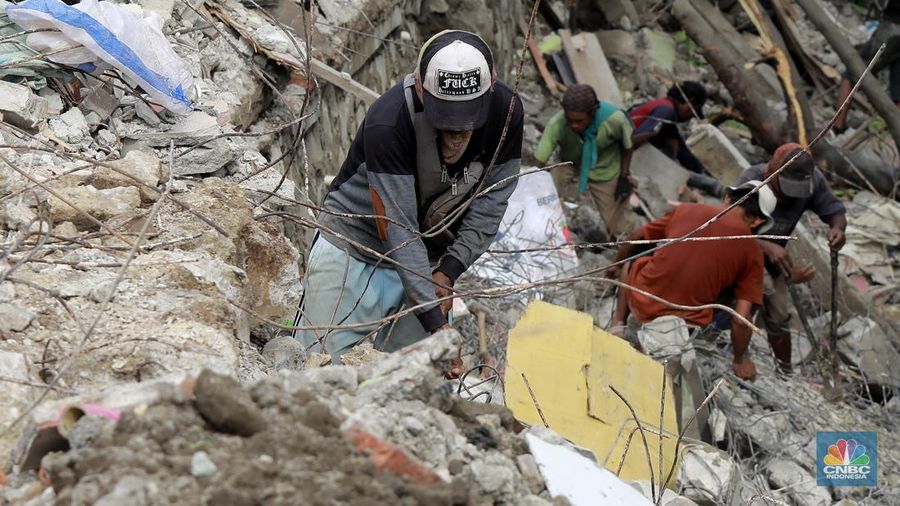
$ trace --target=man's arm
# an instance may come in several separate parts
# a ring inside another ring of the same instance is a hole
[[[436,298],[430,263],[424,243],[414,231],[419,229],[414,170],[405,156],[410,147],[403,144],[391,127],[375,126],[367,128],[365,136],[365,150],[369,191],[375,215],[384,216],[389,219],[375,219],[378,234],[391,258],[407,268],[397,270],[408,299],[414,305],[418,305],[433,302]],[[435,303],[416,310],[415,314],[426,331],[433,332],[445,326],[447,321],[439,306]]]
[[[830,248],[834,251],[839,251],[846,242],[845,233],[847,224],[846,213],[846,208],[841,201],[832,192],[823,174],[817,168],[814,173],[814,191],[809,203],[808,208],[817,214],[822,221],[829,225],[828,242]]]
[[[563,112],[559,112],[548,122],[543,131],[537,147],[534,151],[533,157],[538,163],[542,165],[546,163],[557,148],[559,140],[559,130],[558,125],[560,120],[564,120]]]
[[[774,264],[780,267],[783,271],[788,272],[792,269],[792,263],[787,248],[769,240],[763,239],[757,239],[757,243],[767,259]]]
[[[674,109],[667,106],[658,106],[650,114],[632,134],[632,142],[633,146],[638,146],[642,143],[651,139],[661,132],[666,123],[676,123],[677,117]]]
[[[756,376],[756,367],[749,355],[748,351],[752,333],[751,328],[733,316],[732,321],[731,338],[734,351],[733,366],[734,373],[741,379],[753,381]],[[736,312],[745,318],[749,320],[750,318],[753,305],[749,300],[738,299],[735,308]]]
[[[835,251],[839,251],[844,245],[846,241],[845,233],[847,225],[846,215],[842,213],[832,216],[828,222],[830,226],[828,238],[829,247]]]
[[[630,177],[630,168],[631,162],[633,155],[634,149],[624,149],[622,153],[621,168],[621,172],[620,177],[626,178]]]
[[[614,260],[614,264],[620,262],[632,256],[638,247],[638,245],[632,243],[631,241],[637,241],[645,239],[644,232],[644,228],[640,227],[631,231],[626,238],[627,242],[621,245],[618,250]]]

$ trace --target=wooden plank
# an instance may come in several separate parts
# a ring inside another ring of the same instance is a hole
[[[794,6],[788,0],[773,0],[772,4],[777,18],[782,27],[781,31],[792,50],[801,55],[800,59],[809,74],[816,80],[830,85],[837,84],[841,79],[841,73],[833,67],[824,63],[806,47],[795,20]]]
[[[274,51],[268,49],[254,39],[251,30],[237,21],[227,12],[218,6],[206,5],[210,13],[237,31],[243,38],[247,40],[255,51],[264,55],[270,59],[303,75],[307,74],[306,64],[301,58],[294,54]],[[372,103],[379,97],[378,93],[355,80],[348,73],[339,71],[314,58],[310,58],[309,67],[313,74],[336,86],[352,94],[368,105]]]
[[[528,46],[534,62],[547,88],[552,94],[557,95],[562,92],[560,86],[549,72],[542,54],[540,51],[532,34],[528,40]],[[528,34],[528,25],[524,16],[519,16],[519,26],[524,36]]]
[[[786,47],[780,33],[775,28],[757,0],[740,0],[741,5],[757,29],[763,44],[762,56],[773,56],[776,62],[776,70],[785,92],[785,97],[788,103],[791,116],[795,123],[798,142],[805,146],[808,142],[806,120],[812,116],[807,103],[802,107],[797,88],[802,82],[798,77],[797,70],[787,53]]]
[[[593,33],[581,33],[573,36],[569,30],[565,29],[558,32],[562,39],[565,52],[574,71],[577,82],[592,86],[600,99],[619,106],[623,105],[622,97],[613,73],[597,38]]]
[[[352,78],[349,73],[339,71],[314,58],[310,60],[310,68],[314,74],[352,94],[368,105],[372,104],[380,95]]]

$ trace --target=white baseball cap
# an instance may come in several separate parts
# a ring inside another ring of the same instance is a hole
[[[738,186],[729,187],[730,190],[753,189],[762,185],[756,193],[758,197],[758,205],[761,211],[767,219],[766,223],[762,225],[756,230],[756,234],[763,234],[769,230],[774,224],[774,219],[772,216],[775,210],[777,203],[777,199],[774,193],[768,185],[764,185],[762,181],[756,180],[750,180]]]
[[[417,69],[424,92],[424,109],[429,123],[436,129],[454,131],[476,130],[486,123],[489,110],[492,81],[493,60],[490,48],[478,35],[460,30],[447,30],[437,34],[424,44],[420,52]]]

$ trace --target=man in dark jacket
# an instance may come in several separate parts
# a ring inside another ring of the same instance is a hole
[[[822,221],[829,225],[828,240],[829,247],[836,252],[845,244],[846,210],[842,202],[833,195],[824,176],[808,153],[804,152],[799,144],[789,143],[779,147],[767,165],[759,164],[746,169],[737,180],[736,185],[747,181],[765,179],[798,153],[803,154],[769,183],[776,196],[777,204],[773,213],[774,225],[767,233],[771,235],[791,236],[803,213],[808,210],[817,214]],[[795,265],[786,249],[786,240],[758,239],[765,256],[766,275],[764,281],[763,320],[778,366],[787,373],[791,368],[791,353],[790,314],[788,310],[790,302],[787,284],[787,275],[795,284],[811,280],[815,273],[810,266]]]
[[[294,326],[320,328],[294,331],[308,348],[319,344],[338,362],[342,354],[366,337],[374,336],[376,348],[391,351],[415,342],[439,330],[448,328],[449,298],[439,303],[435,299],[450,297],[455,280],[491,245],[517,181],[520,165],[523,124],[523,107],[508,85],[496,79],[491,51],[479,35],[452,30],[439,33],[422,46],[415,71],[374,102],[358,131],[340,171],[326,195],[319,221],[321,228],[310,252],[304,283],[304,298]],[[413,310],[398,319],[384,319],[403,309]]]
[[[691,151],[678,129],[677,124],[686,121],[695,116],[700,119],[704,119],[703,106],[707,98],[706,90],[701,84],[691,80],[670,87],[666,97],[658,99],[633,107],[629,112],[635,129],[632,138],[634,146],[638,146],[645,142],[651,143],[670,158],[675,160],[690,172],[688,184],[717,197],[725,196],[725,188],[713,177],[708,174],[703,164]]]

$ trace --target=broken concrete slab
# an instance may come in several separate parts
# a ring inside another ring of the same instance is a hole
[[[212,461],[207,453],[203,451],[199,451],[194,453],[191,459],[191,474],[196,477],[206,477],[214,475],[218,472],[218,468],[214,462]]]
[[[33,209],[27,205],[24,199],[19,199],[7,201],[4,206],[5,222],[8,229],[13,230],[18,230],[30,227],[37,223],[37,215]]]
[[[137,100],[134,105],[135,114],[144,121],[151,127],[156,127],[160,125],[162,121],[154,110],[142,100]]]
[[[66,112],[49,120],[49,127],[58,138],[67,143],[75,145],[91,141],[90,129],[84,115],[80,109],[76,108],[71,108]]]
[[[321,368],[331,363],[331,355],[325,353],[311,352],[306,360],[303,365],[303,370],[312,370],[316,369]]]
[[[211,174],[232,162],[237,154],[237,147],[229,139],[221,138],[204,144],[177,158],[173,165],[173,171],[176,176]]]
[[[790,418],[786,413],[780,412],[762,412],[754,414],[742,419],[733,420],[733,426],[744,433],[757,445],[768,450],[775,451],[783,447],[785,439],[791,434],[791,427]]]
[[[832,504],[832,498],[826,487],[817,486],[816,477],[794,461],[785,459],[775,459],[766,466],[766,475],[771,486],[775,489],[782,490],[790,499],[792,504],[799,506],[828,506]]]
[[[857,368],[864,376],[867,382],[900,389],[900,369],[896,368],[900,361],[900,355],[894,348],[885,332],[874,320],[861,316],[854,316],[839,328],[838,350],[843,357]]]
[[[750,167],[750,164],[724,133],[715,126],[707,124],[697,123],[693,128],[691,136],[686,141],[691,150],[700,160],[711,174],[717,178],[723,185],[729,186],[733,184],[744,170]]]
[[[520,472],[528,483],[530,489],[533,494],[538,494],[547,487],[535,460],[534,456],[529,454],[523,454],[516,457],[516,464]]]
[[[376,362],[388,356],[388,353],[383,352],[370,348],[365,347],[361,345],[357,345],[341,357],[341,363],[344,365],[356,367]]]
[[[168,168],[162,164],[157,156],[151,152],[138,150],[128,152],[124,159],[108,162],[109,165],[130,175],[149,186],[155,188],[162,181],[168,179]],[[139,190],[142,201],[155,201],[159,194],[137,183],[134,179],[108,167],[97,166],[88,182],[99,190],[121,187],[135,187]]]
[[[15,300],[16,292],[14,284],[10,282],[0,283],[0,303],[9,302]],[[4,265],[0,264],[0,268],[6,268]]]
[[[253,401],[249,393],[242,388],[234,379],[205,369],[198,376],[193,389],[197,408],[200,413],[216,430],[226,433],[248,437],[267,428],[268,424],[261,410]]]
[[[10,332],[20,332],[24,330],[29,326],[36,315],[35,310],[16,302],[10,302],[8,303],[0,303],[0,336],[10,337]]]
[[[637,59],[639,55],[638,46],[634,32],[617,29],[615,30],[602,30],[594,32],[597,37],[607,59],[620,63],[626,64],[630,62],[634,63]]]
[[[706,445],[688,445],[682,454],[680,464],[681,468],[680,479],[682,486],[682,494],[687,498],[701,504],[732,504],[731,499],[738,489],[738,485],[741,480],[739,467],[727,454],[716,448]]]
[[[599,99],[609,102],[618,106],[624,105],[620,91],[611,68],[596,36],[592,33],[581,33],[574,36],[568,29],[558,31],[562,38],[565,51],[574,71],[577,82],[590,85],[593,87]]]
[[[268,360],[276,370],[288,369],[296,370],[301,368],[307,358],[304,346],[290,335],[286,335],[276,337],[265,344],[261,355]]]
[[[82,93],[82,100],[78,107],[85,116],[86,119],[91,127],[95,126],[107,120],[114,111],[119,107],[120,103],[115,95],[106,90],[104,86],[97,86]]]
[[[136,208],[140,207],[141,198],[140,193],[135,187],[122,187],[99,190],[91,185],[61,188],[55,191],[73,205],[68,204],[55,195],[51,195],[48,200],[54,222],[69,221],[80,227],[97,227],[92,221],[72,206],[76,206],[81,210],[101,221],[130,212]]]
[[[647,204],[654,218],[662,217],[671,207],[672,203],[677,202],[680,191],[687,183],[689,172],[650,144],[644,144],[634,151],[632,162],[632,174],[638,181],[637,192]]]
[[[30,382],[27,359],[23,354],[11,351],[0,350],[0,375],[10,380],[3,383],[3,394],[0,398],[0,412],[9,417],[18,417],[33,399],[32,388],[20,382]],[[10,458],[8,442],[4,440],[0,445],[0,464],[4,469],[8,469],[7,464]],[[4,324],[5,318],[0,314],[0,325]]]
[[[27,129],[34,129],[48,117],[48,99],[35,95],[28,87],[0,80],[0,111],[5,122]]]
[[[131,139],[144,142],[150,146],[168,148],[171,141],[178,146],[191,146],[199,142],[206,141],[217,135],[222,133],[222,129],[217,122],[217,118],[202,111],[195,111],[190,114],[181,118],[168,129],[154,128],[155,129],[137,128],[129,124],[123,124],[122,136]]]
[[[616,28],[621,28],[625,30],[630,30],[639,25],[640,21],[637,10],[631,0],[605,0],[595,2],[595,4],[602,13],[609,24]]]
[[[641,48],[641,55],[648,59],[652,68],[666,75],[671,75],[675,70],[675,63],[677,54],[676,43],[673,37],[669,33],[644,27],[639,33]]]

